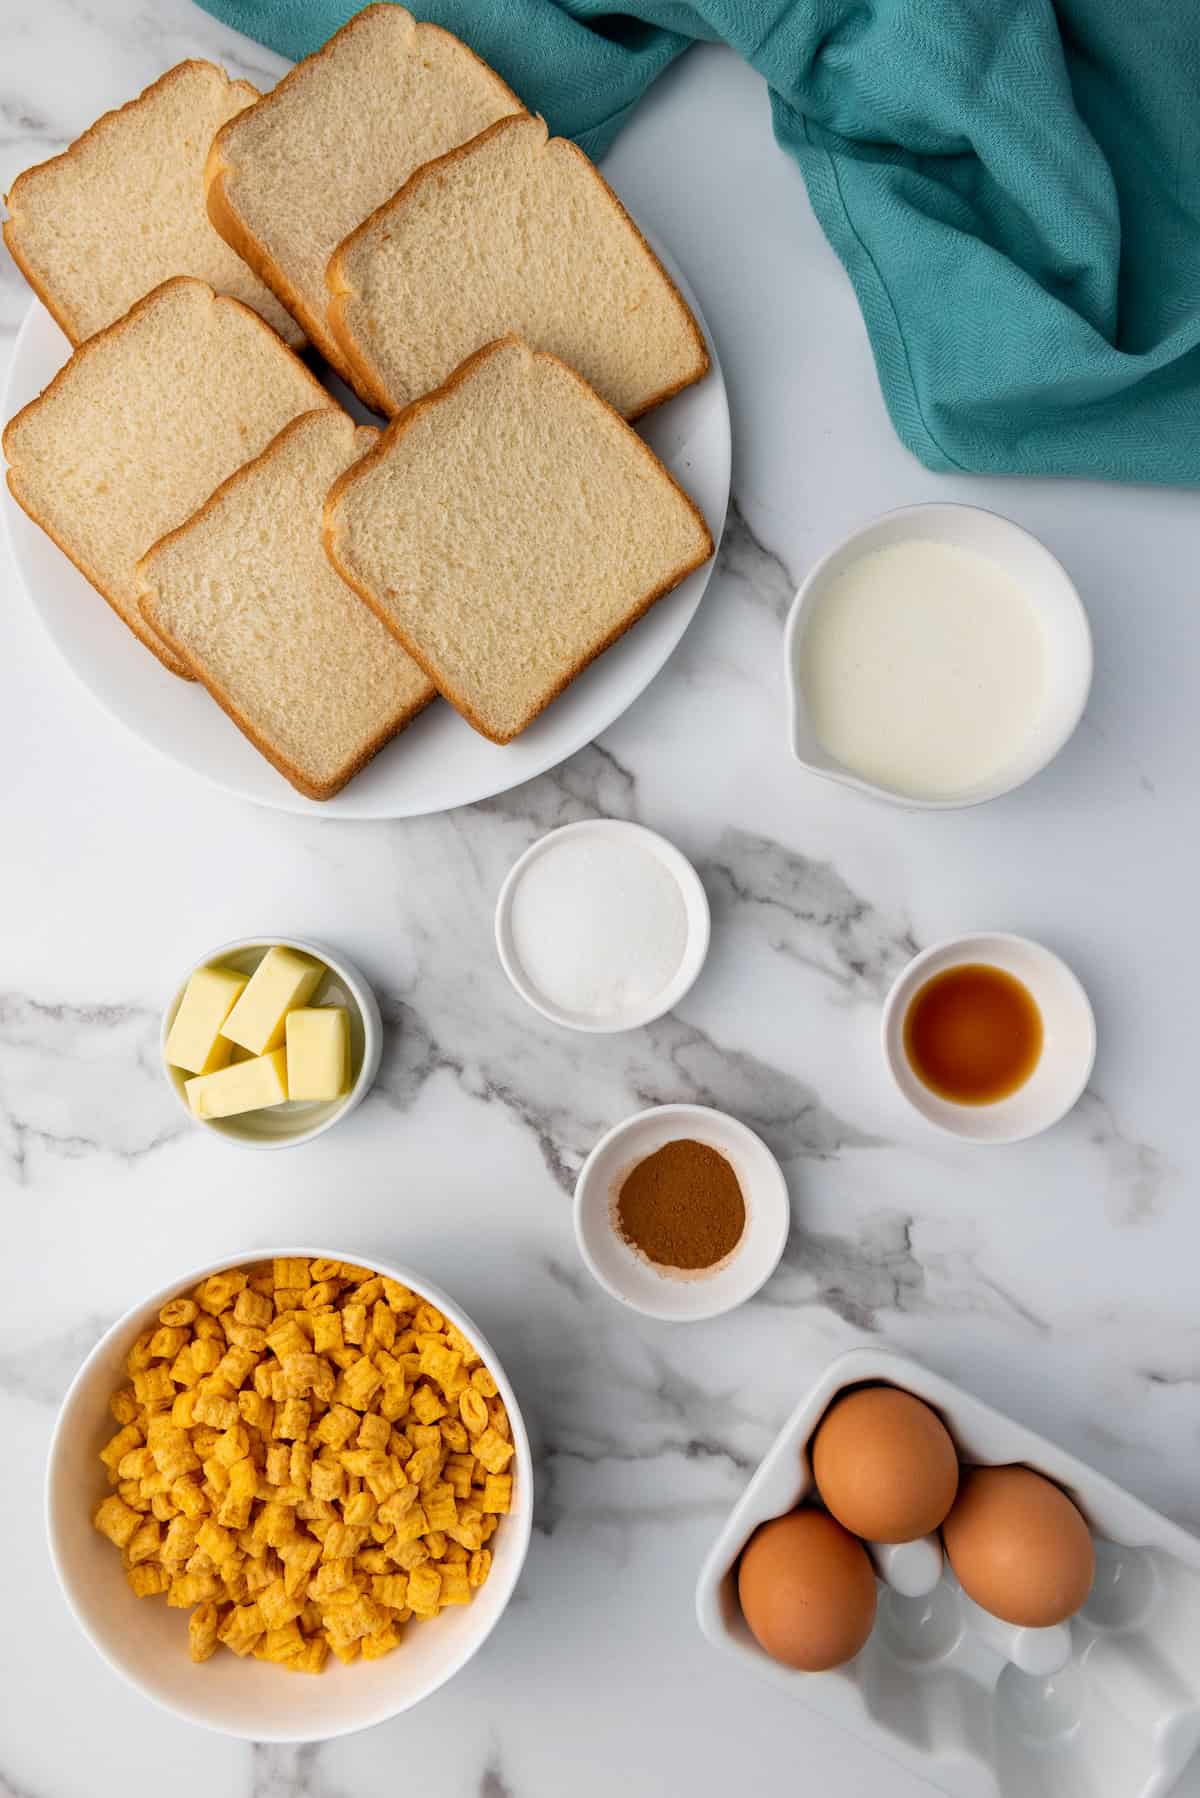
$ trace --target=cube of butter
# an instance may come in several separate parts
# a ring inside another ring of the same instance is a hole
[[[200,1119],[218,1119],[277,1105],[286,1101],[289,1096],[285,1050],[281,1047],[265,1055],[237,1063],[219,1071],[187,1080],[184,1084],[187,1098],[193,1114]]]
[[[290,1010],[306,1005],[326,971],[322,963],[289,948],[276,946],[268,950],[220,1028],[224,1036],[258,1056],[283,1044],[285,1037],[285,1018]]]
[[[170,1029],[164,1052],[168,1063],[192,1074],[205,1074],[227,1066],[232,1052],[232,1044],[220,1035],[221,1029],[248,982],[248,976],[236,970],[217,966],[199,969],[191,976]]]
[[[345,1008],[337,1006],[297,1009],[288,1013],[286,1020],[286,1047],[289,1093],[294,1100],[331,1100],[342,1096],[349,1088],[350,1058],[349,1018]]]

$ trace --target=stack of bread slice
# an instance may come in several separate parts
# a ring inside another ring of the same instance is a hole
[[[3,236],[15,259],[76,348],[58,376],[4,431],[10,490],[167,669],[202,683],[255,746],[305,795],[328,799],[439,692],[490,740],[510,742],[591,660],[713,551],[705,520],[627,422],[706,373],[708,353],[687,305],[605,181],[576,147],[550,133],[464,44],[392,3],[369,6],[264,97],[207,63],[185,62],[13,185]],[[390,424],[385,432],[355,424],[318,375],[317,354]]]

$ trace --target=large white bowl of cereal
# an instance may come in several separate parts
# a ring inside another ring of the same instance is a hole
[[[291,1247],[196,1269],[131,1309],[95,1346],[67,1392],[51,1444],[47,1474],[47,1523],[51,1556],[67,1603],[108,1665],[149,1698],[188,1721],[260,1742],[320,1740],[371,1726],[412,1707],[451,1678],[485,1642],[508,1603],[524,1562],[532,1526],[533,1478],[528,1438],[514,1393],[492,1350],[473,1323],[442,1291],[405,1267]]]

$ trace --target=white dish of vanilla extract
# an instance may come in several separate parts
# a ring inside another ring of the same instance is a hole
[[[662,836],[641,826],[620,820],[593,819],[562,827],[536,841],[513,865],[499,893],[495,923],[497,951],[510,982],[531,1007],[556,1024],[584,1032],[611,1033],[639,1028],[672,1010],[694,983],[707,956],[711,916],[703,885],[688,859]]]
[[[1010,520],[976,507],[941,503],[902,508],[865,525],[819,562],[799,589],[786,625],[785,648],[792,753],[810,771],[894,803],[922,810],[972,806],[1008,793],[1040,772],[1067,742],[1082,715],[1090,689],[1093,657],[1088,617],[1069,575],[1044,545]]]

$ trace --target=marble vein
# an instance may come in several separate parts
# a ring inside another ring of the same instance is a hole
[[[57,1406],[79,1366],[113,1320],[111,1315],[90,1313],[77,1323],[60,1332],[32,1343],[25,1339],[8,1348],[0,1337],[0,1396],[44,1406]]]
[[[735,581],[751,600],[779,620],[783,619],[794,597],[798,585],[780,555],[766,545],[751,527],[736,491],[731,497],[716,566],[717,573]]]
[[[721,835],[715,852],[704,860],[704,874],[717,922],[747,924],[762,931],[772,950],[817,971],[833,981],[847,997],[876,1003],[920,947],[907,920],[893,919],[853,890],[830,862],[805,857],[768,838],[730,828]]]
[[[1149,1143],[1130,1138],[1119,1127],[1112,1105],[1093,1087],[1082,1097],[1073,1126],[1082,1130],[1088,1141],[1100,1151],[1107,1170],[1106,1211],[1114,1223],[1126,1227],[1144,1226],[1160,1215],[1168,1201],[1172,1170],[1167,1157]]]
[[[12,991],[0,995],[0,1156],[18,1186],[32,1182],[42,1156],[75,1159],[97,1152],[131,1164],[177,1140],[190,1127],[165,1090],[158,1060],[158,1016],[145,1007],[125,1004],[77,1005],[46,1001]]]

